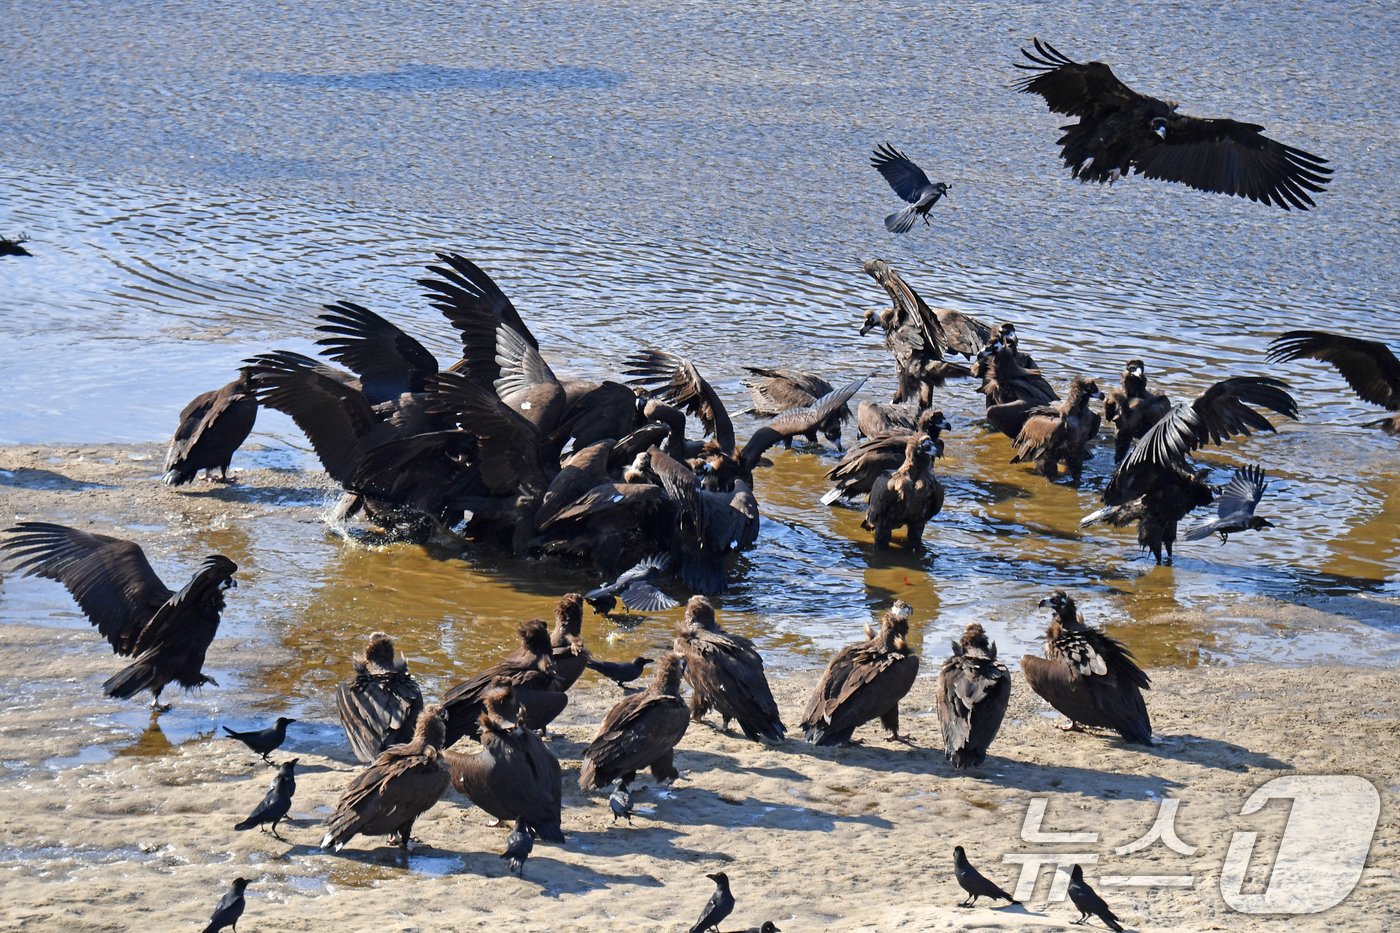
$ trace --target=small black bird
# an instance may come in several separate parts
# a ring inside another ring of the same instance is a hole
[[[1018,62],[1015,66],[1033,73],[1014,83],[1020,92],[1042,95],[1051,111],[1079,118],[1058,141],[1064,163],[1081,182],[1111,182],[1133,171],[1155,179],[1183,183],[1195,189],[1243,197],[1288,209],[1306,210],[1315,204],[1308,192],[1322,192],[1332,173],[1325,159],[1263,136],[1263,126],[1226,119],[1202,119],[1178,113],[1176,104],[1135,92],[1124,85],[1104,62],[1077,63],[1036,38],[1034,53],[1021,49],[1030,63]]]
[[[1268,486],[1263,469],[1255,465],[1248,465],[1237,469],[1233,477],[1224,489],[1219,500],[1217,517],[1187,531],[1183,540],[1192,541],[1201,540],[1218,533],[1222,543],[1227,542],[1228,534],[1273,527],[1271,521],[1253,514]]]
[[[499,857],[507,861],[508,872],[513,872],[523,878],[523,867],[531,852],[534,844],[532,836],[525,826],[523,821],[517,820],[513,831],[509,834],[505,851]]]
[[[250,882],[246,879],[240,877],[234,879],[231,890],[225,894],[218,902],[208,925],[204,928],[203,933],[217,933],[231,926],[236,933],[236,923],[245,910],[245,890]]]
[[[225,725],[223,729],[229,736],[243,743],[252,751],[261,755],[264,760],[271,764],[269,757],[270,753],[280,747],[285,739],[287,725],[298,720],[279,716],[274,725],[261,730],[242,732],[235,731]]]
[[[927,227],[929,209],[949,191],[949,186],[941,182],[932,184],[922,169],[900,152],[887,143],[876,148],[870,164],[877,169],[897,195],[911,205],[887,216],[884,221],[887,230],[898,235],[911,229],[917,217],[922,217]]]
[[[1091,914],[1102,920],[1110,930],[1120,933],[1123,929],[1116,916],[1108,907],[1104,900],[1084,881],[1083,870],[1078,864],[1072,868],[1068,892],[1070,899],[1081,915],[1075,923],[1083,925]]]
[[[669,570],[671,565],[671,557],[666,552],[644,558],[631,568],[620,575],[614,582],[590,591],[584,597],[596,613],[606,616],[615,610],[619,601],[628,613],[642,613],[662,611],[676,608],[680,604],[652,583],[652,578]]]
[[[609,798],[609,805],[613,815],[614,824],[619,817],[625,817],[630,826],[632,820],[633,808],[632,792],[628,782],[624,776],[617,780],[616,785]]]
[[[723,871],[705,875],[716,883],[716,891],[712,894],[705,907],[698,922],[690,928],[689,933],[702,933],[709,930],[718,931],[718,924],[729,916],[735,905],[735,900],[730,891],[728,877]]]
[[[995,899],[1004,899],[1014,905],[1021,903],[984,876],[968,861],[964,848],[959,845],[954,850],[955,877],[960,887],[970,896],[959,904],[960,908],[974,906],[977,899],[984,896]]]
[[[638,656],[631,662],[612,662],[600,660],[590,657],[586,663],[587,667],[614,681],[620,687],[625,688],[627,684],[641,676],[646,665],[652,663],[653,659]]]
[[[294,769],[299,760],[295,758],[282,763],[265,797],[249,817],[234,826],[234,830],[241,831],[271,823],[270,833],[278,839],[282,839],[277,830],[278,823],[284,819],[288,814],[296,787]]]
[[[5,237],[0,237],[0,256],[5,256],[9,255],[29,257],[33,255],[23,248],[22,244],[28,241],[28,235],[23,234],[12,240]]]

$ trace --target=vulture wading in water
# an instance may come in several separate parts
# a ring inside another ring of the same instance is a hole
[[[219,469],[221,479],[227,481],[228,468],[234,454],[248,436],[256,421],[258,406],[250,368],[240,369],[239,378],[220,388],[197,396],[181,411],[177,428],[168,448],[164,466],[163,482],[169,485],[182,485],[191,482],[202,469],[211,480],[213,469]]]

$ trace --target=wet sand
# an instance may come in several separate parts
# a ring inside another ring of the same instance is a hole
[[[1061,928],[1077,914],[1051,891],[1052,871],[1044,869],[1024,907],[961,910],[949,863],[956,844],[1003,886],[1014,886],[1019,868],[1001,858],[1066,851],[1099,858],[1088,875],[1192,876],[1192,887],[1098,887],[1130,930],[1278,929],[1280,918],[1236,914],[1220,895],[1220,870],[1233,832],[1258,831],[1260,852],[1247,877],[1262,888],[1287,809],[1278,803],[1248,817],[1238,815],[1249,794],[1272,778],[1293,773],[1362,775],[1377,787],[1384,806],[1367,867],[1353,895],[1321,916],[1288,921],[1299,929],[1388,930],[1400,915],[1400,827],[1392,816],[1400,748],[1400,676],[1380,667],[1256,665],[1155,668],[1149,703],[1159,747],[1133,748],[1104,735],[1061,733],[1056,718],[1017,676],[1009,717],[984,768],[956,777],[943,760],[931,693],[945,633],[924,615],[924,671],[903,711],[912,746],[887,743],[876,726],[863,730],[864,747],[828,750],[793,741],[770,749],[694,724],[676,753],[683,780],[667,791],[642,783],[634,826],[612,826],[605,795],[577,791],[577,761],[618,688],[586,674],[550,740],[565,767],[565,846],[538,845],[522,880],[507,876],[498,856],[506,835],[452,792],[414,828],[423,845],[404,869],[382,839],[357,838],[338,856],[316,851],[325,817],[355,769],[336,722],[330,686],[345,675],[354,645],[330,634],[311,648],[268,637],[272,619],[248,620],[231,611],[206,665],[222,686],[169,698],[177,705],[151,729],[141,704],[104,699],[99,684],[120,665],[54,584],[8,579],[3,589],[9,618],[31,610],[36,624],[10,623],[0,654],[8,675],[0,689],[0,777],[11,812],[3,827],[0,926],[21,929],[183,929],[201,924],[234,875],[253,879],[243,929],[686,929],[712,890],[705,872],[729,872],[739,904],[725,930],[773,920],[784,930],[912,930]],[[204,546],[223,546],[275,510],[317,543],[325,478],[291,471],[251,470],[234,489],[201,486],[181,494],[149,481],[159,464],[153,447],[0,450],[0,510],[8,520],[41,517],[140,539],[169,583]],[[273,772],[217,727],[248,728],[286,709],[285,686],[301,719],[280,754],[302,759],[287,841],[230,829],[260,801]],[[1129,855],[1114,854],[1150,829],[1165,797],[1180,800],[1175,829],[1194,854],[1185,857],[1159,844]],[[813,656],[775,675],[775,695],[792,728],[821,665]],[[664,629],[601,636],[607,627],[590,616],[584,636],[605,657],[626,656],[634,638],[664,639]],[[1066,846],[1026,841],[1027,808],[1044,799],[1042,831],[1099,833],[1096,842]],[[1327,617],[1269,615],[1260,607],[1259,633],[1331,625]],[[436,695],[460,669],[422,668],[426,694]],[[267,586],[277,569],[270,562],[249,574]],[[489,653],[457,647],[465,667]],[[294,664],[301,673],[291,686],[277,672]],[[1365,638],[1364,629],[1346,629],[1337,639]],[[550,600],[522,597],[534,612]]]

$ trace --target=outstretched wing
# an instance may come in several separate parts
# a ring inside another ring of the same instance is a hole
[[[1333,365],[1361,399],[1394,411],[1400,410],[1400,359],[1383,343],[1319,331],[1296,330],[1286,332],[1273,341],[1267,358],[1274,361],[1289,361],[1307,357]]]
[[[438,361],[422,344],[391,322],[363,306],[347,301],[325,306],[327,310],[318,317],[322,322],[315,330],[330,335],[317,341],[318,345],[326,348],[325,355],[360,375],[363,393],[374,404],[395,399],[403,392],[421,392],[424,379],[438,371]]]
[[[1208,443],[1219,444],[1230,437],[1275,430],[1267,418],[1249,406],[1259,406],[1296,420],[1297,406],[1285,382],[1267,377],[1235,377],[1215,383],[1189,404],[1178,404],[1143,436],[1137,447],[1121,463],[1117,475],[1125,475],[1143,464],[1151,464],[1179,471],[1186,471],[1186,455]]]
[[[897,195],[908,203],[916,203],[919,199],[920,190],[931,185],[926,174],[913,162],[888,143],[876,148],[870,164],[877,169]]]
[[[39,576],[62,583],[118,655],[132,654],[143,628],[174,593],[158,578],[139,546],[133,542],[46,522],[23,522],[5,530],[0,548],[11,553],[10,565],[26,574]]]
[[[368,400],[341,374],[308,357],[288,351],[279,351],[254,357],[244,361],[251,369],[260,404],[288,414],[306,436],[329,475],[343,485],[351,480],[361,454],[360,441],[380,422]]]
[[[1238,196],[1288,209],[1306,210],[1315,203],[1307,192],[1322,192],[1333,171],[1325,166],[1328,160],[1263,136],[1262,126],[1226,119],[1203,119],[1175,113],[1165,118],[1162,137],[1143,137],[1146,141],[1132,156],[1137,171],[1150,178],[1182,183],[1199,190]]]
[[[1035,38],[1035,54],[1022,47],[1021,52],[1030,63],[1016,62],[1015,67],[1032,72],[1013,83],[1017,91],[1041,95],[1052,112],[1088,118],[1109,109],[1116,109],[1136,102],[1141,96],[1122,83],[1105,63],[1095,62],[1084,64],[1074,62],[1050,45]]]
[[[1222,492],[1218,507],[1218,513],[1221,518],[1232,516],[1252,516],[1268,486],[1263,469],[1256,465],[1247,465],[1237,469],[1234,475]]]
[[[628,383],[647,387],[662,399],[700,418],[707,432],[714,435],[716,441],[725,453],[735,450],[734,430],[727,410],[713,389],[689,360],[665,351],[648,349],[632,355],[625,363],[630,367],[623,372],[633,377]]]
[[[493,331],[495,324],[507,324],[533,346],[538,347],[538,342],[523,321],[512,303],[486,272],[462,256],[449,253],[439,253],[436,258],[446,266],[429,266],[428,271],[437,277],[420,279],[418,284],[428,289],[427,296],[435,308],[442,312],[451,324],[461,330],[474,326],[479,317],[483,315],[491,319]]]

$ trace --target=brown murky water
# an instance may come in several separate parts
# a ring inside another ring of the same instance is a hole
[[[814,3],[806,16],[707,5],[627,4],[597,12],[533,2],[473,18],[406,15],[373,3],[270,17],[260,4],[225,3],[213,8],[136,4],[119,17],[33,4],[9,11],[3,47],[14,79],[0,87],[0,233],[29,232],[35,259],[0,262],[0,443],[147,442],[166,437],[186,399],[227,379],[240,358],[274,348],[306,350],[320,304],[349,297],[390,316],[450,360],[453,336],[412,284],[436,249],[461,250],[491,272],[517,303],[560,374],[610,376],[631,349],[654,344],[692,357],[736,412],[745,407],[742,365],[796,365],[842,380],[877,367],[870,398],[890,392],[888,354],[855,331],[862,311],[885,300],[859,266],[873,255],[891,260],[930,301],[1013,322],[1056,386],[1082,371],[1112,384],[1127,357],[1145,357],[1153,381],[1183,399],[1223,376],[1263,372],[1266,343],[1287,326],[1324,326],[1400,341],[1396,275],[1395,9],[1386,4],[1260,5],[1259,15],[1205,4],[1067,11],[972,4],[946,10]],[[1324,366],[1289,368],[1304,422],[1204,453],[1222,482],[1235,463],[1262,462],[1274,480],[1264,504],[1278,531],[1182,547],[1172,569],[1142,560],[1130,533],[1077,530],[1110,472],[1111,449],[1100,446],[1081,489],[1049,483],[1009,463],[1010,444],[980,426],[981,402],[970,381],[949,386],[940,402],[955,425],[940,471],[950,488],[923,559],[872,553],[857,512],[818,504],[833,454],[777,453],[758,481],[764,521],[759,545],[736,563],[725,622],[757,638],[776,666],[815,666],[894,595],[916,605],[929,660],[966,621],[983,621],[1010,657],[1035,648],[1044,621],[1034,603],[1055,585],[1076,591],[1093,621],[1109,622],[1149,666],[1252,659],[1388,661],[1400,639],[1400,443],[1359,425],[1375,416]],[[246,567],[226,624],[287,647],[292,664],[243,672],[257,692],[330,712],[326,692],[367,630],[390,627],[431,682],[447,683],[508,647],[518,621],[547,613],[559,593],[596,583],[585,570],[473,552],[459,558],[404,546],[370,549],[308,522],[275,516],[206,530],[207,543]],[[1107,58],[1133,87],[1180,98],[1189,112],[1257,119],[1281,139],[1333,158],[1338,178],[1311,214],[1293,214],[1136,179],[1105,189],[1074,184],[1055,161],[1056,117],[1008,88],[1017,46],[1038,34],[1075,56]],[[895,240],[878,223],[895,202],[865,159],[889,139],[954,187],[932,227]],[[315,468],[290,421],[266,412],[238,465]],[[7,580],[0,618],[78,623],[67,595],[51,583]],[[589,636],[620,656],[666,644],[669,615],[628,630],[590,621]],[[290,511],[324,495],[290,471],[284,502]],[[130,531],[157,550],[169,513]],[[1299,605],[1326,621],[1297,631],[1287,621]]]

